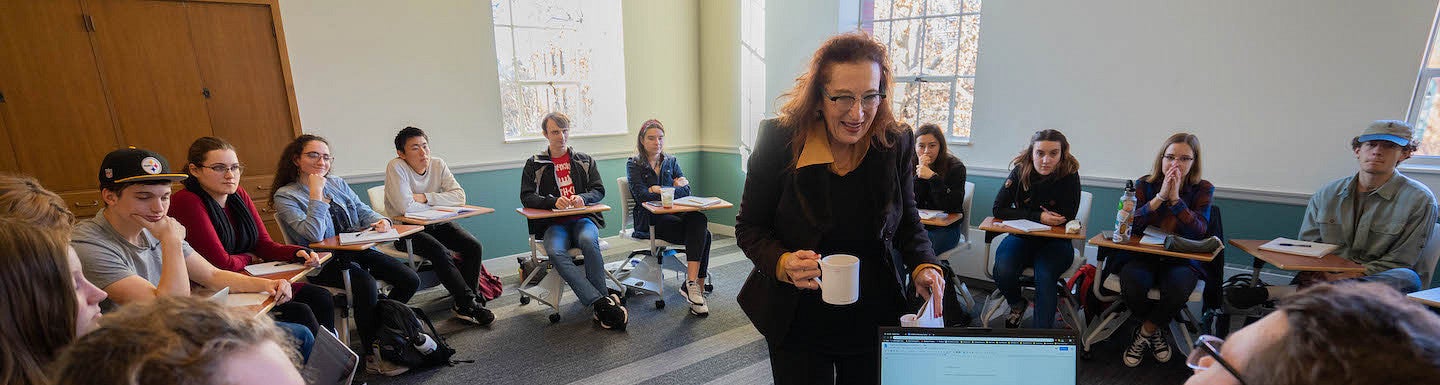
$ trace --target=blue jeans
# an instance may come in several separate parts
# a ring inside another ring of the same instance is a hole
[[[1074,250],[1069,240],[1052,238],[1010,235],[1003,240],[996,251],[993,275],[998,289],[1013,309],[1025,305],[1019,281],[1025,268],[1034,268],[1036,296],[1035,310],[1033,317],[1033,328],[1053,328],[1058,297],[1057,281],[1073,262]]]
[[[607,291],[603,256],[600,249],[598,229],[592,220],[587,217],[568,223],[558,223],[550,226],[544,233],[543,244],[552,265],[577,296],[582,304],[589,306],[602,297]],[[584,257],[583,270],[568,254],[568,249],[573,247],[580,249]]]
[[[960,238],[960,226],[956,225],[946,227],[924,226],[932,245],[932,249],[934,254],[938,255],[957,246]]]
[[[1372,275],[1355,279],[1356,281],[1367,282],[1374,282],[1386,285],[1406,294],[1415,292],[1420,290],[1422,284],[1418,275],[1414,270],[1407,268],[1395,268]]]
[[[276,321],[276,325],[278,326],[288,334],[295,339],[297,345],[296,348],[302,356],[302,363],[307,362],[313,348],[315,340],[314,336],[308,328],[302,325],[294,323]]]

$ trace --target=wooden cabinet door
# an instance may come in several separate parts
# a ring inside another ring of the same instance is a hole
[[[211,135],[210,120],[205,103],[204,86],[197,64],[197,58],[190,39],[184,2],[144,0],[87,0],[87,8],[93,19],[95,45],[100,67],[124,143],[159,152],[167,158],[174,169],[179,170],[185,163],[185,155],[190,143],[199,137]]]
[[[0,106],[7,132],[8,149],[13,150],[14,164],[5,166],[7,171],[16,171],[36,177],[49,189],[59,191],[96,188],[99,165],[105,154],[118,147],[117,138],[87,31],[79,0],[52,1],[0,0],[0,91],[6,99]]]
[[[19,168],[13,151],[7,151],[0,155],[0,170],[6,170],[17,171]],[[12,149],[13,147],[9,138],[10,134],[6,128],[5,119],[5,115],[0,107],[0,149]],[[0,103],[3,103],[3,90],[0,90]]]
[[[188,3],[187,8],[190,29],[201,73],[212,94],[207,101],[214,135],[224,138],[236,146],[239,159],[247,165],[246,175],[269,175],[274,173],[282,148],[296,136],[297,131],[292,123],[292,111],[276,31],[271,6],[258,4]]]

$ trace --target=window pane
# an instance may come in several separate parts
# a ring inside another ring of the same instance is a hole
[[[891,48],[886,44],[890,41],[892,30],[893,22],[875,22],[873,25],[873,30],[871,33],[872,38],[884,45],[887,45],[887,49]],[[891,52],[892,58],[892,66],[893,64],[893,52]]]
[[[925,35],[925,44],[923,52],[923,69],[925,75],[948,75],[955,74],[958,61],[958,57],[961,52],[959,44],[959,17],[944,17],[923,20],[926,26]]]
[[[973,112],[974,92],[974,79],[968,78],[956,79],[956,88],[954,96],[955,105],[954,108],[954,116],[951,122],[950,134],[952,138],[966,138],[970,137]]]
[[[492,0],[491,3],[493,20],[494,20],[496,24],[508,24],[511,16],[511,2],[514,0]]]
[[[980,15],[972,15],[961,17],[961,28],[958,46],[959,74],[972,76],[975,75],[978,52],[978,40],[980,29]]]
[[[587,79],[589,74],[589,65],[586,59],[591,52],[580,47],[584,40],[576,38],[577,32],[566,30],[549,30],[530,28],[515,29],[515,45],[518,50],[516,54],[519,61],[518,75],[520,80],[572,80]]]
[[[921,53],[919,48],[920,30],[923,22],[919,20],[903,20],[894,22],[891,26],[890,36],[884,43],[889,47],[893,70],[897,77],[915,75],[919,73],[921,65]]]
[[[889,19],[891,16],[891,9],[894,1],[890,0],[873,0],[873,20],[878,20]]]
[[[981,12],[981,4],[982,0],[964,0],[963,9],[964,12]]]
[[[905,18],[923,16],[922,2],[925,0],[894,0],[893,4],[892,17],[895,18]]]
[[[522,26],[553,28],[563,28],[574,29],[579,28],[583,17],[579,0],[520,0],[513,11],[515,24]]]
[[[1420,131],[1417,136],[1421,138],[1420,146],[1417,152],[1418,155],[1440,155],[1440,98],[1437,98],[1437,88],[1440,88],[1440,78],[1429,78],[1425,83],[1426,90],[1420,105],[1422,109],[1418,115],[1415,127]]]
[[[918,107],[915,92],[919,88],[914,86],[915,83],[897,81],[895,84],[895,90],[888,93],[887,99],[891,104],[892,112],[896,119],[902,122],[908,123],[915,127],[919,127],[915,120],[918,118]]]
[[[961,12],[960,8],[961,8],[960,0],[928,0],[926,3],[928,15],[940,15],[960,13]]]
[[[918,117],[912,124],[917,127],[926,124],[936,124],[944,128],[949,119],[951,104],[951,92],[952,86],[950,82],[926,82],[917,84],[918,92]]]

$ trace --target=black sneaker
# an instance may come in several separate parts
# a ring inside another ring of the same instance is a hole
[[[619,304],[619,297],[613,294],[599,299],[592,304],[593,314],[593,319],[596,320],[601,327],[606,329],[625,330],[628,320],[628,312],[624,307]]]
[[[1143,360],[1144,353],[1146,349],[1150,344],[1150,338],[1141,334],[1142,327],[1137,326],[1132,337],[1132,342],[1122,355],[1123,363],[1128,367],[1137,367]],[[1155,335],[1159,335],[1158,330]]]
[[[1165,336],[1166,328],[1157,328],[1156,332],[1149,336],[1144,336],[1148,341],[1153,356],[1158,362],[1165,363],[1169,361],[1172,355],[1172,351],[1169,342]]]
[[[1262,286],[1229,286],[1224,289],[1225,300],[1232,306],[1238,309],[1247,309],[1264,303],[1269,300],[1269,293],[1266,287]]]
[[[491,324],[495,318],[493,312],[472,300],[459,301],[452,309],[456,318],[476,325],[485,326]]]
[[[1005,327],[1011,329],[1020,328],[1024,313],[1029,305],[1028,301],[1019,306],[1011,308],[1009,313],[1006,318],[1005,323]]]

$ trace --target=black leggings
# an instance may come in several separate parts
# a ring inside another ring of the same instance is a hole
[[[425,230],[405,238],[413,242],[414,253],[430,261],[438,278],[457,303],[464,303],[475,299],[482,259],[482,245],[470,234],[452,222],[426,226]],[[458,253],[461,259],[459,267],[451,258],[452,250]],[[397,249],[404,251],[406,247],[404,240],[395,242]]]
[[[311,330],[312,334],[318,335],[320,326],[334,329],[334,299],[328,291],[318,286],[297,283],[292,285],[293,297],[289,302],[275,305],[271,312],[272,317],[279,321],[300,324]]]
[[[709,219],[701,212],[688,212],[679,214],[652,215],[651,219],[654,226],[655,238],[674,244],[685,244],[687,261],[700,263],[698,278],[706,278],[708,274],[708,268],[710,248],[712,237],[707,228]]]
[[[333,260],[324,267],[319,274],[311,279],[312,282],[329,287],[344,288],[342,271],[349,269],[350,273],[353,297],[353,317],[361,336],[362,347],[367,355],[376,332],[377,324],[375,309],[378,298],[378,290],[377,279],[385,281],[393,286],[388,298],[401,302],[408,302],[417,290],[419,283],[419,278],[415,271],[396,259],[374,249],[368,249],[360,251],[337,251]]]

